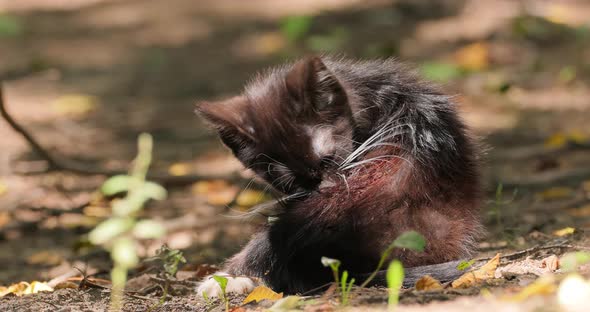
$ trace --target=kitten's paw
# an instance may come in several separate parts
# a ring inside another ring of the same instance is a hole
[[[227,273],[223,272],[218,272],[206,277],[200,284],[197,288],[197,292],[200,297],[203,297],[204,292],[209,298],[220,297],[222,296],[221,288],[218,283],[213,277],[214,275],[218,276],[222,276],[228,279],[227,280],[226,293],[244,294],[250,293],[256,286],[256,282],[251,279],[247,277],[235,277],[231,276]]]

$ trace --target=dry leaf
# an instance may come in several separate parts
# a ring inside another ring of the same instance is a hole
[[[574,192],[575,191],[571,188],[565,187],[552,187],[536,194],[537,199],[543,201],[547,201],[563,199],[569,198],[573,196]]]
[[[196,183],[192,185],[191,191],[193,194],[198,195],[205,196],[209,204],[214,205],[226,205],[232,202],[236,196],[239,190],[236,186],[230,184],[225,181],[221,180],[215,180],[211,181],[201,181]]]
[[[588,137],[583,133],[579,131],[573,131],[569,133],[558,133],[554,134],[548,138],[545,142],[545,146],[548,148],[560,148],[564,146],[569,143],[575,143],[580,144],[588,142]]]
[[[54,290],[61,289],[77,289],[79,288],[78,284],[68,281],[64,281],[66,282],[62,282],[56,285],[55,284]]]
[[[575,232],[575,228],[571,227],[567,227],[562,229],[554,231],[553,234],[553,235],[561,237],[570,235],[574,233]]]
[[[49,284],[42,282],[34,281],[29,284],[28,282],[22,282],[11,285],[8,287],[0,287],[0,297],[4,296],[8,294],[13,294],[17,296],[20,296],[28,294],[32,294],[44,291],[53,291],[53,288],[48,285]]]
[[[535,281],[524,288],[518,293],[512,296],[506,297],[504,299],[512,301],[523,301],[533,296],[538,295],[549,295],[553,294],[556,290],[555,279],[553,275],[545,275]]]
[[[52,106],[54,110],[58,113],[62,115],[66,115],[76,117],[80,117],[85,115],[95,110],[98,106],[98,102],[96,98],[92,96],[81,94],[68,94],[60,97],[53,101]]]
[[[279,299],[283,298],[283,293],[277,293],[273,291],[267,287],[262,285],[256,287],[244,300],[241,304],[246,304],[253,301],[260,302],[258,301],[266,300],[275,301]]]
[[[443,289],[443,287],[439,281],[428,275],[425,275],[418,280],[415,285],[416,290],[422,291],[435,290],[439,290]]]
[[[559,259],[556,255],[552,255],[541,260],[535,260],[528,257],[522,261],[515,262],[499,268],[495,272],[495,277],[498,278],[517,275],[530,274],[534,274],[540,276],[553,272],[559,268]]]
[[[33,254],[26,259],[27,263],[31,265],[45,265],[50,266],[59,265],[63,260],[62,256],[58,254],[53,251],[45,250],[47,251],[41,251]]]
[[[7,194],[8,189],[7,185],[3,182],[0,179],[0,197],[4,195],[6,192]]]
[[[6,225],[12,220],[11,216],[9,212],[3,211],[4,212],[0,212],[0,229]]]
[[[462,67],[469,70],[478,71],[485,69],[489,66],[489,47],[487,43],[481,42],[470,44],[458,50],[454,55],[455,62]]]
[[[270,199],[263,192],[255,190],[245,190],[240,193],[236,199],[236,204],[243,207],[251,207],[266,201]]]
[[[500,260],[500,253],[497,253],[490,261],[480,268],[474,271],[468,272],[464,274],[450,284],[454,288],[466,288],[474,285],[480,282],[494,277],[495,271],[499,264]]]
[[[168,169],[169,174],[175,176],[182,176],[187,175],[190,171],[190,165],[185,163],[173,163]]]
[[[582,184],[582,188],[585,193],[590,197],[590,180],[586,181],[585,180]]]

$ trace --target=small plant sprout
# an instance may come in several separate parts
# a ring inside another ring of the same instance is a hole
[[[339,260],[326,257],[321,257],[321,261],[325,268],[326,267],[330,267],[333,273],[335,282],[337,285],[339,282],[339,267],[341,263]]]
[[[403,248],[419,252],[423,252],[426,244],[425,238],[419,233],[415,231],[407,231],[398,236],[387,248],[382,254],[378,264],[375,270],[359,287],[365,287],[374,279],[377,274],[381,269],[392,251],[396,248]]]
[[[219,285],[221,289],[222,299],[224,301],[225,305],[226,311],[229,311],[229,299],[226,292],[226,288],[227,286],[228,280],[226,277],[214,275],[213,278],[218,284]]]
[[[184,258],[183,253],[179,250],[174,249],[170,249],[167,245],[163,245],[156,253],[156,256],[145,260],[156,261],[161,264],[161,269],[159,271],[158,276],[164,280],[165,284],[163,289],[163,293],[158,303],[152,306],[148,311],[148,312],[152,311],[164,303],[168,294],[169,289],[171,280],[174,279],[181,263],[186,263],[186,259]]]
[[[348,304],[349,296],[350,292],[355,281],[353,277],[347,284],[348,277],[348,273],[345,269],[342,274],[342,277],[340,281],[341,300],[341,304],[344,306]]]
[[[127,271],[137,265],[139,261],[136,251],[138,239],[153,239],[164,235],[165,230],[162,225],[152,220],[137,220],[136,216],[140,212],[147,201],[151,199],[160,200],[164,199],[167,194],[163,187],[155,183],[146,181],[147,172],[151,162],[153,141],[151,135],[143,133],[138,138],[138,154],[133,163],[132,169],[128,175],[119,175],[109,178],[102,186],[100,190],[106,197],[126,192],[126,197],[113,201],[111,217],[96,226],[88,235],[89,241],[96,245],[100,245],[109,250],[114,264],[111,274],[112,283],[111,302],[110,311],[120,311],[122,306],[122,296],[127,277]]]
[[[471,259],[473,260],[466,261],[462,261],[457,265],[456,269],[460,271],[463,271],[469,268],[475,263],[475,259]]]
[[[393,260],[390,264],[387,270],[386,275],[386,279],[388,287],[389,294],[388,295],[388,305],[390,309],[394,309],[397,305],[399,301],[399,293],[401,288],[403,284],[404,276],[404,270],[402,265],[399,260]]]

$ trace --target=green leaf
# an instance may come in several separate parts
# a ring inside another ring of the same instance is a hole
[[[429,62],[422,64],[420,69],[423,76],[428,79],[440,82],[447,82],[453,79],[458,78],[464,74],[461,69],[457,65],[449,63]]]
[[[590,262],[590,252],[577,251],[579,252],[574,252],[568,253],[563,256],[560,261],[560,265],[563,271],[571,272],[577,270],[579,266],[583,265]]]
[[[104,182],[100,189],[101,193],[107,196],[112,196],[124,192],[128,191],[131,184],[134,178],[130,176],[124,175],[117,175],[110,178]]]
[[[132,228],[135,222],[130,218],[112,218],[104,221],[98,225],[90,232],[88,237],[90,242],[96,245],[100,245],[112,240],[113,239]]]
[[[165,234],[166,230],[160,223],[152,220],[141,220],[134,226],[133,231],[134,236],[140,239],[153,239],[161,237]]]
[[[119,216],[128,216],[140,210],[145,203],[149,198],[144,195],[143,192],[131,192],[123,199],[115,202],[112,207],[113,214]]]
[[[425,238],[419,233],[415,231],[407,231],[398,236],[392,244],[395,247],[400,248],[404,248],[409,249],[414,251],[418,251],[423,252],[426,244]]]
[[[113,243],[112,249],[111,256],[114,262],[118,265],[125,268],[130,268],[134,267],[138,264],[139,260],[138,255],[137,257],[135,242],[131,238],[127,237],[121,237],[116,239]]]
[[[19,19],[13,16],[4,15],[0,15],[0,37],[12,37],[19,36],[23,31],[22,23]]]
[[[308,16],[291,16],[285,18],[282,22],[280,28],[281,32],[289,41],[294,42],[300,39],[308,33],[311,27],[312,23],[312,17]]]
[[[221,289],[222,291],[222,295],[223,293],[225,297],[226,292],[226,288],[228,281],[229,280],[225,277],[221,276],[213,275],[213,279],[217,282]]]
[[[167,194],[167,192],[165,188],[158,184],[153,182],[145,182],[141,187],[141,192],[148,198],[156,200],[162,200],[166,198]]]
[[[462,271],[466,270],[467,269],[472,266],[475,262],[475,260],[473,259],[468,261],[463,261],[458,264],[456,268],[457,270]]]
[[[386,278],[389,290],[388,304],[390,308],[394,307],[398,304],[399,298],[399,292],[403,284],[404,276],[404,270],[402,265],[399,260],[395,260],[390,263],[386,273]]]

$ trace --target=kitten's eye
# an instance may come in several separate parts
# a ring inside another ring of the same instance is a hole
[[[325,156],[320,159],[320,165],[322,168],[326,168],[335,165],[337,165],[334,155],[328,155],[330,156]]]

